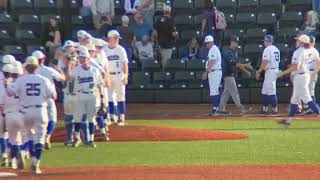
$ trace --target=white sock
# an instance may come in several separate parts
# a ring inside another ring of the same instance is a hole
[[[271,108],[273,109],[273,112],[278,112],[278,108],[276,107]]]
[[[106,134],[106,129],[105,128],[101,128],[100,130],[101,134],[105,134],[104,135]]]
[[[288,120],[287,118],[286,122],[291,123],[293,119],[293,117],[288,117]]]

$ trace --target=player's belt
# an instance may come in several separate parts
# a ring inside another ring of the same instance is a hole
[[[316,69],[309,69],[309,71],[314,71]]]
[[[20,112],[18,113],[26,113],[20,110],[17,111],[9,111],[4,113],[7,114]]]
[[[120,72],[111,72],[108,74],[112,75],[116,75],[122,73]]]
[[[277,69],[279,68],[266,68],[272,70]]]
[[[45,106],[39,105],[30,105],[28,106],[21,106],[26,109],[29,108],[40,108]]]
[[[84,94],[93,94],[93,91],[77,91]]]
[[[297,74],[302,75],[306,73],[304,72],[303,73],[299,73]]]
[[[209,72],[220,71],[221,71],[221,69],[213,69]]]
[[[66,93],[66,95],[77,95],[74,93]]]

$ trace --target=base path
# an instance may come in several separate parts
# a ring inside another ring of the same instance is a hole
[[[203,130],[199,130],[179,128],[164,127],[148,126],[126,126],[120,127],[115,125],[109,126],[110,136],[110,140],[113,141],[183,141],[206,140],[223,140],[240,139],[247,138],[247,135],[243,134],[223,132],[207,131]],[[52,142],[61,142],[65,141],[65,130],[62,128],[57,128],[52,138]],[[97,141],[101,140],[101,136],[97,132],[96,137]]]
[[[44,174],[42,175],[34,176],[29,172],[25,172],[19,173],[19,177],[13,179],[26,180],[58,180],[62,179],[75,180],[123,180],[146,180],[176,180],[180,179],[193,180],[265,180],[320,180],[320,165],[203,165],[198,165],[196,166],[178,166],[156,167],[93,167],[59,168],[43,168]]]

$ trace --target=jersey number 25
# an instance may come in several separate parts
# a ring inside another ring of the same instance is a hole
[[[27,86],[26,91],[26,95],[29,96],[39,96],[40,94],[40,84],[38,83],[27,83],[26,86]]]

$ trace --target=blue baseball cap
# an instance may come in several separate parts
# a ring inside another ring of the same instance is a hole
[[[274,40],[274,39],[272,35],[268,35],[264,36],[264,41],[266,41],[273,42]]]
[[[315,43],[316,39],[313,35],[309,35],[310,41],[310,43],[313,43],[311,44]]]

